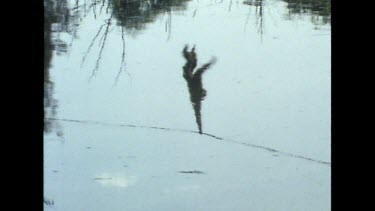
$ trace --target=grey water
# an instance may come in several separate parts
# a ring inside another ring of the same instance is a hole
[[[254,210],[269,211],[330,210],[331,186],[331,13],[329,0],[44,0],[44,210],[134,211],[153,210]]]

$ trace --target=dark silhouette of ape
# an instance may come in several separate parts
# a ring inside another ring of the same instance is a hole
[[[212,58],[211,61],[205,64],[199,68],[194,71],[197,65],[197,57],[195,51],[195,45],[191,51],[187,51],[188,46],[186,45],[183,50],[183,55],[186,60],[186,62],[183,68],[183,76],[187,82],[188,87],[190,95],[190,99],[194,109],[195,115],[196,120],[200,134],[202,134],[201,108],[201,101],[203,100],[207,93],[205,89],[203,89],[202,79],[202,75],[210,66],[216,62],[216,58]]]

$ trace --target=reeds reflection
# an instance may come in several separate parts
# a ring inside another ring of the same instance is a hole
[[[199,133],[202,134],[203,132],[202,128],[201,111],[201,103],[204,99],[207,94],[206,90],[203,87],[202,80],[202,76],[204,72],[208,69],[216,62],[216,58],[212,58],[209,62],[203,65],[199,68],[195,70],[197,63],[197,56],[195,52],[195,45],[190,52],[188,48],[187,44],[183,49],[183,55],[186,60],[186,62],[183,68],[183,76],[187,83],[190,96],[190,100],[193,106],[194,111],[196,120],[198,127]]]
[[[257,28],[258,26],[258,33],[260,34],[261,38],[262,39],[263,39],[264,29],[264,5],[263,0],[245,0],[243,3],[243,4],[251,6],[250,7],[251,10],[251,7],[255,7],[255,24]],[[246,20],[245,26],[245,28],[248,21],[250,13],[250,10]]]

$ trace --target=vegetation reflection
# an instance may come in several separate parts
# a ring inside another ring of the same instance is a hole
[[[330,21],[331,15],[331,0],[282,0],[287,3],[288,15],[288,19],[292,19],[297,16],[306,15],[310,16],[310,18],[311,22],[317,25],[331,23]]]
[[[177,11],[184,10],[188,7],[186,3],[191,0],[141,0],[137,1],[123,0],[111,0],[109,4],[110,4],[118,25],[126,28],[130,33],[135,34],[139,31],[145,29],[146,24],[154,22],[159,15],[167,14],[168,18],[165,24],[166,31],[170,31],[172,15],[171,16],[171,11]]]
[[[92,15],[96,20],[100,14],[105,14],[109,17],[105,23],[98,26],[97,34],[93,35],[92,41],[82,59],[83,64],[95,41],[99,41],[99,53],[92,71],[91,78],[95,76],[100,64],[108,36],[114,26],[121,27],[122,37],[122,47],[123,49],[119,71],[115,79],[115,85],[126,66],[125,57],[125,43],[124,34],[126,33],[135,36],[147,27],[147,25],[155,21],[158,17],[167,15],[164,26],[168,41],[171,36],[172,28],[172,11],[182,11],[187,9],[187,3],[192,0],[70,0],[44,0],[45,14],[45,25],[58,36],[53,38],[53,49],[58,54],[66,53],[76,37],[80,21],[88,15]],[[330,23],[330,0],[283,0],[286,4],[288,11],[287,18],[291,20],[304,16],[310,16],[313,23],[317,25],[321,24]],[[255,9],[255,23],[262,38],[264,33],[265,23],[264,17],[265,11],[269,2],[264,0],[243,0],[242,3],[249,6],[249,12],[246,18],[245,29],[250,17],[251,8]],[[65,32],[71,35],[72,39],[69,44],[62,41],[59,37],[60,32]],[[232,5],[232,0],[227,2],[229,5],[229,12]],[[222,0],[220,3],[226,3]]]
[[[318,28],[318,26],[330,23],[331,13],[331,0],[282,0],[288,4],[286,5],[287,11],[286,18],[289,20],[293,20],[298,19],[304,17],[309,17],[311,22],[315,25],[315,28]],[[249,20],[251,12],[251,8],[255,8],[255,24],[262,39],[264,33],[265,23],[264,17],[265,11],[268,2],[263,0],[246,0],[242,3],[249,6],[249,12],[246,17],[245,28]]]
[[[60,33],[64,32],[67,33],[71,33],[76,30],[74,30],[74,26],[75,21],[71,20],[76,16],[70,14],[70,9],[69,9],[67,0],[44,0],[44,132],[48,134],[54,132],[59,136],[63,136],[62,130],[58,122],[53,121],[50,119],[56,118],[58,105],[58,101],[53,97],[54,89],[54,83],[50,75],[50,70],[53,53],[54,52],[58,55],[62,54],[67,53],[68,44],[60,39]]]
[[[125,33],[135,36],[157,19],[166,15],[166,20],[164,26],[167,40],[170,38],[172,30],[172,11],[181,11],[186,10],[188,3],[192,0],[70,0],[44,0],[44,49],[45,47],[44,59],[45,93],[44,91],[45,114],[45,132],[51,131],[52,123],[47,120],[55,117],[58,103],[53,97],[54,84],[50,76],[49,70],[51,65],[51,61],[54,54],[59,55],[69,53],[69,49],[72,45],[74,40],[78,37],[78,31],[81,20],[91,14],[95,19],[102,14],[106,14],[107,19],[104,23],[100,22],[96,33],[92,35],[90,44],[86,50],[82,59],[82,65],[96,42],[99,42],[99,52],[92,71],[91,77],[95,76],[100,66],[101,58],[105,50],[106,42],[113,27],[121,27],[122,37],[122,46],[121,63],[119,63],[119,70],[115,80],[115,85],[126,66],[125,51]],[[330,23],[331,9],[331,4],[330,0],[281,0],[286,3],[287,13],[286,15],[288,19],[293,20],[300,17],[310,17],[311,21],[317,25]],[[191,73],[191,79],[187,74],[185,78],[187,80],[192,101],[196,115],[198,126],[201,132],[200,101],[205,97],[205,92],[201,85],[201,76],[193,74],[194,68],[190,69]],[[256,23],[258,27],[258,31],[262,36],[264,32],[264,18],[265,10],[269,1],[261,0],[242,0],[243,5],[249,6],[246,23],[248,22],[251,8],[255,9]],[[60,37],[61,32],[71,35],[71,41],[63,41]],[[232,1],[220,1],[220,3],[229,3],[229,12],[232,5]],[[185,55],[195,55],[194,49],[189,52],[186,50]],[[186,62],[194,63],[191,59]],[[197,9],[195,9],[193,17],[194,17]]]

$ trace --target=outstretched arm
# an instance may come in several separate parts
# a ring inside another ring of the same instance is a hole
[[[194,75],[199,76],[203,74],[208,68],[210,68],[211,65],[215,64],[217,60],[216,57],[214,57],[210,60],[211,61],[207,63],[203,65],[203,66],[199,68],[195,71]]]

